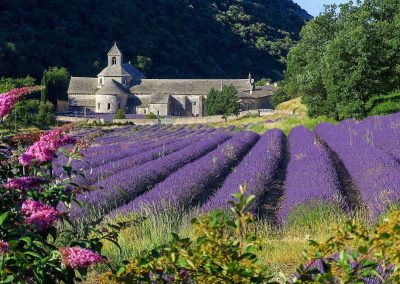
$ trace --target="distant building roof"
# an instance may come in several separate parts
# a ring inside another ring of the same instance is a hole
[[[122,53],[119,49],[116,43],[116,41],[113,46],[110,50],[107,55],[112,56],[118,56],[122,55]]]
[[[152,96],[151,94],[150,104],[168,104],[170,100],[170,95],[168,94],[153,94]]]
[[[211,88],[221,89],[221,86],[228,85],[233,85],[239,92],[246,91],[250,91],[251,86],[248,79],[177,79],[143,79],[130,89],[132,94],[160,94],[183,95],[204,95],[208,94]]]
[[[129,63],[126,63],[121,66],[115,65],[108,66],[101,71],[98,75],[98,77],[132,77],[135,79],[140,80],[145,78],[144,74],[142,73]]]
[[[136,80],[140,80],[145,79],[145,75],[140,71],[129,63],[124,63],[122,67],[127,72]]]
[[[134,96],[128,97],[128,100],[132,100],[133,105],[143,108],[148,108],[150,106],[151,96],[147,95],[143,96]]]
[[[129,94],[129,92],[123,85],[113,79],[109,81],[103,86],[102,86],[98,92],[96,92],[96,95],[120,95]]]
[[[256,86],[255,91],[254,89],[251,95],[249,91],[245,92],[239,92],[238,94],[239,98],[259,98],[271,96],[275,93],[277,89],[275,86],[271,85],[265,85],[267,86],[259,87],[261,86]]]
[[[97,78],[77,77],[71,77],[70,84],[69,83],[68,93],[71,94],[93,94],[96,92],[97,88]]]

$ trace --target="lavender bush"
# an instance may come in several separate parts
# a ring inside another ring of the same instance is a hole
[[[149,206],[155,210],[162,210],[164,205],[173,206],[174,208],[185,209],[192,205],[196,205],[209,194],[208,190],[212,189],[213,186],[230,171],[235,162],[243,156],[256,142],[259,136],[255,133],[243,131],[223,144],[217,149],[209,153],[203,157],[177,171],[159,184],[153,189],[133,200],[128,204],[117,209],[109,215],[112,216],[119,214],[128,214],[140,209],[143,205]]]
[[[133,199],[149,189],[157,183],[163,180],[174,171],[206,154],[232,136],[226,133],[217,133],[213,135],[165,157],[122,172],[93,185],[96,187],[102,188],[77,197],[82,204],[82,207],[75,206],[72,211],[71,216],[76,219],[79,218],[86,219],[94,218],[95,215],[102,215],[107,213],[111,210],[131,201]]]
[[[390,155],[381,149],[372,146],[358,136],[346,131],[343,127],[334,126],[326,123],[316,126],[315,132],[328,144],[331,149],[335,151],[343,163],[358,188],[363,204],[366,205],[368,210],[372,216],[376,216],[380,213],[385,210],[390,203],[398,201],[400,197],[400,164]]]
[[[240,185],[247,184],[247,192],[250,194],[255,196],[255,201],[252,206],[253,210],[258,210],[261,205],[264,196],[268,191],[268,187],[273,181],[284,155],[285,143],[286,138],[283,132],[277,129],[272,129],[261,136],[261,137],[257,144],[253,147],[249,153],[232,173],[228,176],[223,185],[215,194],[211,199],[202,206],[202,211],[208,211],[223,207],[229,207],[227,200],[232,200],[232,195]]]
[[[281,222],[285,222],[288,215],[300,205],[315,203],[317,204],[326,203],[330,203],[338,201],[340,185],[339,179],[332,160],[327,149],[323,146],[309,130],[303,126],[298,126],[292,130],[289,136],[290,152],[290,161],[288,165],[284,193],[284,198],[283,203],[278,213],[278,218]]]

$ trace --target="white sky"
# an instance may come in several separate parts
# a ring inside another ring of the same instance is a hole
[[[323,11],[323,5],[326,4],[340,4],[349,2],[349,0],[292,0],[298,4],[310,14],[314,16],[320,15],[318,14]]]

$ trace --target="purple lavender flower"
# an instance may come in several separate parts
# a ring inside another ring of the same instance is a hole
[[[228,206],[227,201],[233,199],[231,195],[239,190],[239,187],[245,183],[247,184],[247,194],[256,196],[256,197],[253,209],[257,210],[261,205],[263,198],[268,192],[268,188],[273,181],[283,158],[286,138],[283,132],[277,129],[273,129],[262,135],[262,136],[256,145],[252,148],[250,152],[232,173],[228,176],[223,185],[215,194],[211,199],[202,206],[202,211],[208,211]]]
[[[157,183],[160,182],[173,172],[185,165],[194,161],[214,149],[221,143],[231,137],[226,133],[215,133],[208,137],[163,158],[155,160],[122,172],[112,176],[98,183],[94,184],[94,186],[102,188],[88,193],[79,195],[78,199],[83,205],[83,207],[74,206],[71,215],[72,218],[93,218],[89,214],[102,215],[130,201],[139,195],[148,190]]]
[[[400,198],[400,164],[390,155],[381,149],[370,145],[358,136],[353,133],[351,129],[347,130],[340,126],[335,126],[325,123],[317,126],[315,132],[328,144],[331,149],[337,153],[358,189],[362,200],[361,201],[368,209],[372,216],[376,216],[387,208],[386,207],[392,202],[397,202]]]
[[[289,214],[299,205],[315,202],[320,203],[330,203],[338,200],[340,184],[338,176],[335,169],[334,164],[327,150],[305,126],[298,126],[292,130],[289,136],[290,152],[290,161],[288,165],[286,178],[283,204],[278,213],[278,219],[283,223]]]
[[[159,210],[165,205],[171,205],[175,208],[187,208],[190,206],[196,205],[209,194],[208,190],[229,172],[234,164],[239,159],[255,144],[259,137],[257,133],[243,131],[231,139],[228,140],[217,149],[192,163],[187,165],[168,177],[167,179],[160,183],[153,189],[140,196],[124,206],[119,208],[110,214],[112,216],[116,214],[127,214],[140,209],[142,205],[146,204]]]

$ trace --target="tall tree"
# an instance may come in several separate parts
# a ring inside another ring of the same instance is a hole
[[[63,67],[52,67],[44,71],[43,75],[42,84],[46,87],[44,93],[44,98],[42,98],[43,101],[47,100],[51,102],[55,107],[57,104],[57,100],[68,100],[67,93],[70,77],[70,75],[67,69]]]
[[[205,112],[209,115],[235,115],[239,113],[240,106],[239,102],[239,98],[237,94],[237,90],[231,85],[227,86],[223,86],[222,90],[211,89],[207,97],[205,104]]]

